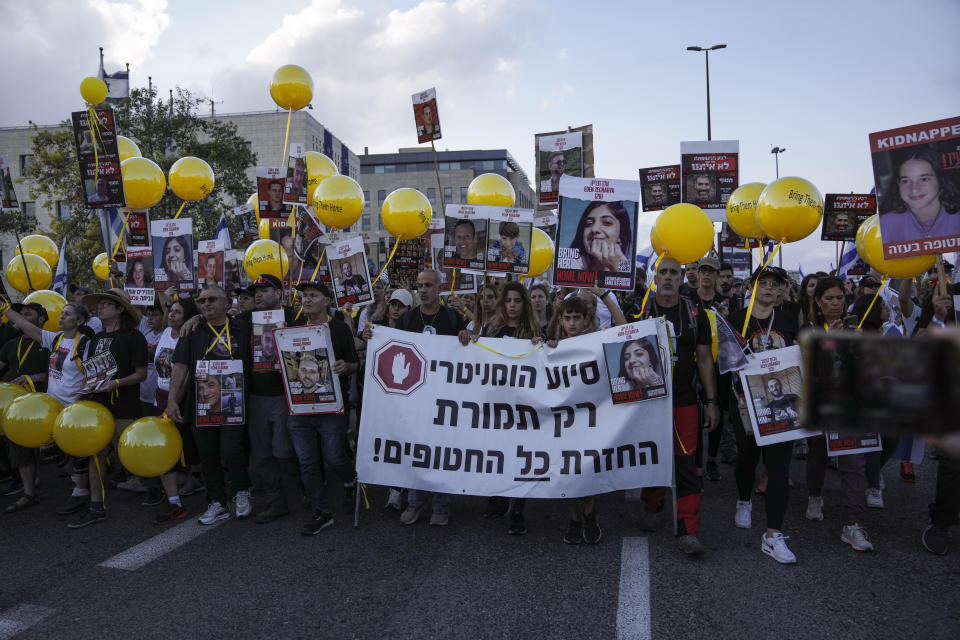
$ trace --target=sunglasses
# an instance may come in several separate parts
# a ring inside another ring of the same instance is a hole
[[[222,297],[215,297],[211,296],[211,297],[198,298],[197,303],[201,305],[209,303],[213,303],[219,300],[226,300]]]

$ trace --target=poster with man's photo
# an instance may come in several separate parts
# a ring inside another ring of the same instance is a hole
[[[749,364],[738,372],[744,393],[744,399],[754,435],[759,446],[817,436],[820,432],[802,428],[800,418],[800,398],[802,391],[802,358],[799,345],[770,350],[748,356]]]
[[[343,400],[339,378],[331,369],[335,360],[328,325],[308,325],[275,330],[274,335],[280,355],[282,375],[288,404],[291,414],[298,415],[342,412]]]
[[[234,208],[232,212],[233,217],[239,219],[241,230],[241,242],[248,243],[258,239],[259,234],[255,208],[251,203],[245,203]]]
[[[603,346],[613,403],[618,404],[641,401],[665,396],[667,393],[665,369],[657,335],[655,333],[644,336],[638,336],[622,342],[605,342]]]
[[[723,222],[720,233],[718,235],[718,247],[734,247],[744,249],[747,247],[747,239],[741,236],[734,231],[727,222]],[[751,238],[749,241],[749,248],[757,248],[761,245],[759,239]]]
[[[285,327],[285,315],[283,309],[272,309],[274,310],[253,311],[251,316],[252,330],[252,359],[254,372],[278,371],[280,369],[279,354],[273,332],[276,329]]]
[[[681,142],[681,192],[682,202],[692,203],[705,210],[713,222],[723,222],[726,218],[726,203],[733,191],[739,186],[738,169],[739,140],[715,140],[713,141],[691,141]]]
[[[305,144],[301,143],[294,143],[289,145],[289,152],[287,160],[286,175],[283,196],[283,203],[290,205],[306,206],[308,187]]]
[[[424,235],[413,239],[399,241],[393,260],[387,265],[387,276],[389,282],[392,286],[411,289],[415,285],[418,274],[424,267],[427,250]],[[460,275],[458,271],[458,280]]]
[[[866,433],[852,434],[829,430],[824,432],[826,437],[827,449],[827,456],[849,455],[882,451],[882,445],[881,436],[877,433]]]
[[[681,202],[681,168],[679,164],[659,167],[642,168],[638,171],[641,185],[642,212],[658,211]]]
[[[632,181],[591,178],[573,178],[564,176],[560,184],[560,201],[553,281],[556,286],[584,287],[597,286],[604,289],[633,290],[635,281],[634,265],[640,185],[639,181]]]
[[[8,155],[4,154],[0,156],[0,210],[20,212],[20,205],[14,187]]]
[[[73,133],[86,203],[91,208],[122,207],[126,204],[124,194],[117,140],[116,127],[113,110],[108,108],[95,111],[98,120],[91,124],[88,111],[72,112]]]
[[[200,360],[196,363],[195,376],[195,389],[197,428],[237,424],[244,424],[245,414],[243,370],[243,361],[235,360]]]
[[[199,287],[210,285],[217,285],[226,288],[225,269],[225,251],[222,240],[205,240],[197,243],[197,267],[196,280]]]
[[[326,241],[326,234],[314,216],[312,207],[298,207],[296,217],[296,228],[293,240],[293,259],[290,264],[290,278],[294,281],[307,280],[322,281],[330,285],[330,276],[323,257],[327,246]]]
[[[561,176],[565,175],[573,177],[594,177],[594,139],[592,124],[568,129],[564,131],[542,132],[534,135],[534,152],[536,160],[537,210],[556,209],[559,199],[559,184]]]
[[[824,197],[824,212],[821,235],[821,240],[828,241],[841,241],[854,242],[858,228],[866,219],[876,213],[876,196],[872,194],[828,194]]]
[[[332,243],[327,249],[327,253],[336,301],[336,306],[341,307],[349,303],[355,306],[363,306],[373,302],[372,289],[363,239],[358,236]]]
[[[447,268],[466,269],[481,272],[486,270],[486,258],[487,220],[488,210],[495,207],[476,205],[465,205],[447,204],[444,218],[445,226],[445,244],[443,254],[443,266]]]
[[[423,143],[441,139],[440,122],[437,107],[437,99],[435,87],[412,95],[413,110],[415,117],[415,124],[419,143]]]
[[[487,272],[527,274],[529,271],[530,253],[533,217],[533,210],[501,207],[494,207],[489,211],[488,218]]]
[[[127,228],[124,241],[126,248],[131,251],[140,248],[151,248],[150,225],[150,219],[148,211],[144,210],[130,210],[125,212]]]
[[[947,253],[960,250],[960,137],[960,116],[873,133],[869,135],[876,191],[877,208],[884,255],[888,259]]]
[[[286,253],[288,265],[293,264],[295,259],[293,229],[291,228],[287,218],[271,218],[269,221],[269,233],[268,238],[279,244],[281,250]],[[299,273],[293,273],[289,266],[283,279],[285,286],[289,285],[292,278],[295,283]]]
[[[150,305],[154,303],[155,295],[153,271],[154,266],[151,248],[128,248],[126,255],[124,288],[130,299],[132,305]]]
[[[180,292],[189,292],[195,290],[193,259],[194,254],[192,221],[189,217],[169,220],[155,220],[150,222],[153,250],[153,266],[154,284],[156,291],[161,292],[174,289]]]
[[[282,167],[274,167],[258,166],[256,170],[257,190],[259,205],[260,218],[279,218],[286,219],[291,211],[291,205],[284,203],[284,191],[286,179],[286,169]]]
[[[477,289],[477,275],[473,273],[452,269],[443,267],[444,233],[429,233],[430,250],[425,254],[424,269],[435,269],[440,275],[440,295],[475,293]]]

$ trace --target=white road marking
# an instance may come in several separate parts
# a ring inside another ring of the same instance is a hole
[[[622,540],[620,581],[617,620],[617,640],[647,640],[651,637],[650,586],[648,540],[644,537],[626,537]]]
[[[55,613],[55,609],[37,605],[21,604],[0,614],[0,640],[5,640],[13,637],[23,632]]]
[[[102,562],[98,566],[129,571],[137,570],[197,537],[215,528],[227,520],[221,521],[209,526],[200,525],[194,517],[187,521],[163,532]]]

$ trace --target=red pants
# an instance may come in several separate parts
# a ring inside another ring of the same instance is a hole
[[[696,474],[696,457],[697,434],[700,428],[698,405],[690,405],[673,408],[674,438],[674,457],[677,505],[678,531],[680,535],[698,533],[700,524],[699,512],[702,496],[700,479]],[[654,512],[661,508],[665,495],[666,489],[662,487],[643,489],[641,493],[645,511]]]

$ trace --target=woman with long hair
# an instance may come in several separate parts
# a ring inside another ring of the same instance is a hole
[[[533,307],[533,311],[537,318],[538,322],[545,332],[553,313],[553,306],[550,300],[550,287],[544,282],[537,282],[530,287],[529,294]]]
[[[910,149],[900,158],[897,167],[886,187],[879,206],[882,239],[885,244],[925,238],[936,238],[960,235],[960,194],[955,179],[948,179],[943,168],[943,161],[930,146]]]
[[[193,281],[192,250],[185,236],[171,236],[165,241],[161,255],[161,266],[165,271],[169,282]]]
[[[473,312],[473,319],[468,325],[468,330],[478,333],[485,323],[489,321],[494,312],[498,297],[498,293],[497,286],[490,282],[485,282],[477,292]]]

